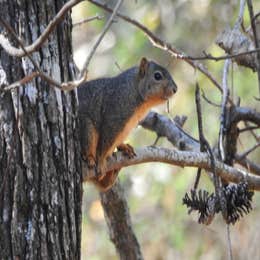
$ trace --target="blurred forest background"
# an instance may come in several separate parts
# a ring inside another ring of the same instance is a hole
[[[150,163],[123,169],[120,174],[120,180],[124,187],[130,210],[134,229],[140,243],[145,259],[153,260],[166,259],[227,259],[228,254],[226,226],[220,216],[216,218],[209,227],[197,224],[197,214],[187,215],[187,208],[182,205],[182,199],[185,193],[192,188],[196,173],[196,168],[180,168],[158,163]],[[142,56],[155,60],[168,68],[178,86],[178,93],[170,100],[170,110],[168,114],[166,105],[155,109],[172,118],[178,115],[186,115],[188,118],[184,126],[185,131],[194,137],[198,139],[197,122],[195,107],[194,94],[196,80],[211,100],[219,104],[221,100],[220,92],[207,78],[183,61],[171,58],[169,54],[152,46],[148,39],[140,30],[121,20],[117,19],[106,35],[98,49],[89,67],[89,79],[115,75],[126,69],[139,63]],[[192,56],[199,56],[204,51],[216,56],[222,55],[223,51],[214,43],[217,36],[227,25],[233,26],[239,12],[239,0],[233,0],[140,0],[125,1],[119,11],[144,24],[157,35],[179,49]],[[84,191],[82,235],[82,260],[117,259],[114,245],[110,242],[98,193],[93,186],[84,183]],[[104,12],[90,3],[84,2],[74,8],[72,14],[74,23],[97,14],[105,17],[101,20],[96,20],[80,25],[74,26],[73,35],[74,56],[76,64],[80,68],[103,27],[110,14]],[[256,194],[253,204],[255,209],[234,226],[231,226],[231,239],[234,259],[260,259],[260,248],[258,244],[260,240],[260,196]],[[232,93],[233,97],[241,97],[241,105],[259,108],[259,102],[254,99],[258,95],[257,74],[246,68],[239,67],[233,63],[229,80],[230,86],[233,85]],[[205,134],[213,147],[218,139],[220,109],[202,101],[203,115]],[[134,147],[152,145],[157,137],[154,133],[138,127],[133,132],[127,141]],[[209,71],[221,82],[224,61],[204,61]],[[213,191],[213,187],[205,173],[201,178],[200,187]],[[239,144],[244,150],[254,143],[248,136]],[[245,28],[250,25],[249,13],[246,6],[244,17]],[[260,148],[250,155],[260,164]],[[166,140],[162,138],[158,141],[159,146],[172,147]],[[260,12],[260,1],[253,1],[255,13]],[[106,1],[112,5],[117,1]]]

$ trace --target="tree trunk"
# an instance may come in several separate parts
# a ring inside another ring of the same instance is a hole
[[[78,139],[76,100],[75,92],[65,93],[55,89],[39,78],[10,92],[0,92],[0,259],[80,259],[81,223],[81,208],[82,186],[80,154]],[[40,34],[66,1],[62,0],[11,0],[1,0],[0,16],[11,26],[26,45],[31,44]],[[50,36],[39,51],[33,54],[32,57],[42,70],[58,81],[71,81],[73,68],[71,40],[71,21],[68,15],[67,17]],[[12,58],[0,48],[0,84],[9,84],[24,77],[35,69],[27,57],[22,58]],[[12,43],[16,44],[13,38],[8,35]],[[5,28],[0,28],[1,34]]]

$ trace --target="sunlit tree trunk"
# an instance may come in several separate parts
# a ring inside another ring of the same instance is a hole
[[[81,177],[81,169],[76,116],[76,108],[77,104],[75,92],[65,93],[55,89],[39,78],[23,86],[8,92],[0,92],[0,259],[80,259],[81,217],[81,198],[82,194]],[[0,16],[11,26],[26,45],[30,44],[39,36],[50,21],[66,1],[62,0],[0,0]],[[71,80],[73,68],[71,40],[71,22],[69,15],[50,36],[41,49],[31,56],[43,71],[58,81],[64,81]],[[9,84],[36,70],[27,57],[21,58],[11,57],[0,48],[0,84]],[[18,47],[17,43],[8,33],[8,38]],[[1,33],[5,32],[4,28],[0,27]]]

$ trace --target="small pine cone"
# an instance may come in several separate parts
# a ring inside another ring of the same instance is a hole
[[[185,204],[189,209],[188,213],[190,214],[193,211],[198,211],[199,213],[199,217],[198,222],[207,225],[211,223],[214,217],[215,213],[215,199],[214,194],[209,194],[207,191],[203,190],[199,190],[197,194],[195,190],[191,190],[190,194],[190,198],[187,192],[183,199],[183,204]]]
[[[248,185],[246,182],[242,182],[238,184],[231,184],[227,186],[224,188],[224,192],[227,202],[227,223],[230,224],[230,223],[234,224],[242,217],[246,214],[248,214],[252,209],[252,198],[254,194],[254,192],[248,190]]]

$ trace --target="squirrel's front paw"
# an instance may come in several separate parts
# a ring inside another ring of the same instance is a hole
[[[117,147],[118,151],[121,151],[122,152],[124,156],[128,156],[129,160],[130,159],[136,156],[136,152],[135,154],[134,149],[131,145],[127,144],[121,144]]]

